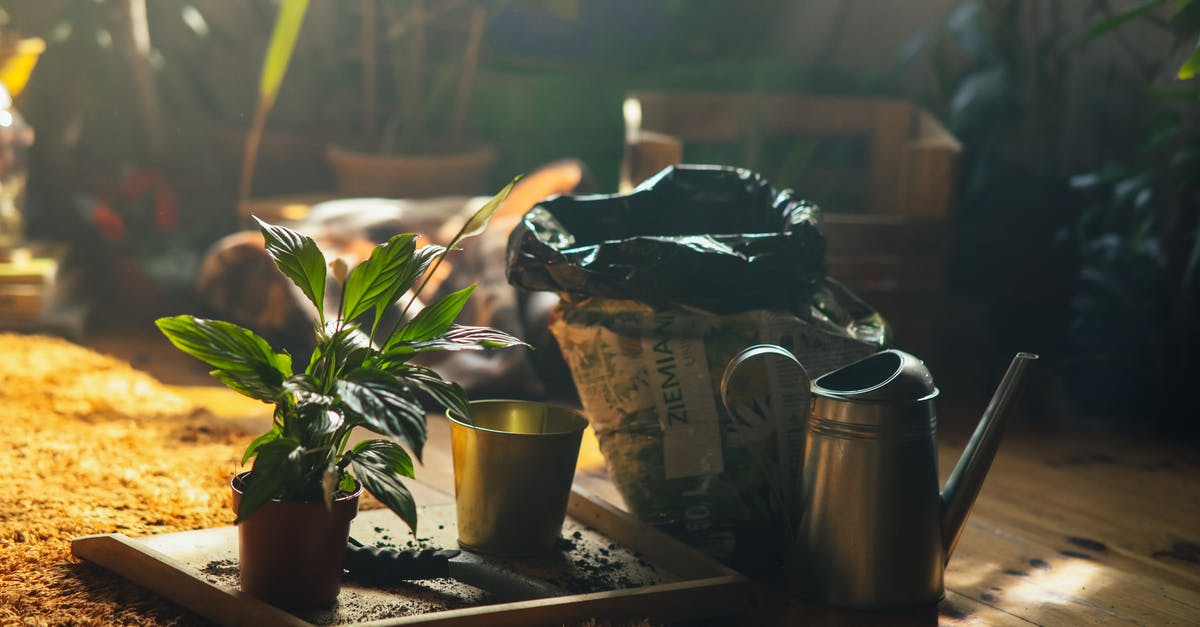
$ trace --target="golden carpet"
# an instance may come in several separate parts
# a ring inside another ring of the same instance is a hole
[[[242,422],[221,418],[127,364],[55,338],[0,333],[0,625],[204,625],[204,620],[157,596],[70,555],[69,540],[80,535],[119,532],[135,536],[219,526],[232,522],[227,484],[245,444],[255,436]]]

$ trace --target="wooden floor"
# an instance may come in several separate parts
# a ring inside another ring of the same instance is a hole
[[[1200,449],[1195,442],[1024,428],[1008,433],[945,576],[947,597],[935,607],[902,612],[858,613],[818,608],[793,601],[776,582],[761,581],[759,600],[735,624],[844,625],[881,624],[1091,625],[1095,624],[1200,625]],[[86,344],[127,360],[227,415],[260,411],[266,424],[266,407],[231,399],[213,387],[204,367],[177,355],[166,343],[148,339],[144,328],[93,334]],[[447,427],[444,419],[433,418],[420,480],[452,492]],[[610,483],[593,442],[583,457],[576,482],[620,505],[622,499]],[[940,435],[941,467],[946,474],[966,440],[962,434]]]

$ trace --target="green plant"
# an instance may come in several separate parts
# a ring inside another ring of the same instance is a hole
[[[1200,371],[1200,224],[1200,136],[1194,103],[1200,96],[1194,77],[1200,61],[1200,0],[1177,0],[1169,17],[1163,12],[1165,0],[1149,0],[1121,12],[1108,12],[1085,33],[1084,42],[1121,36],[1120,28],[1135,21],[1170,34],[1170,55],[1146,62],[1132,49],[1126,50],[1147,78],[1146,105],[1155,112],[1137,147],[1070,181],[1086,202],[1068,235],[1080,258],[1079,281],[1072,300],[1071,322],[1066,336],[1072,355],[1066,383],[1086,412],[1109,417],[1129,415],[1131,408],[1146,410],[1165,426],[1193,429],[1182,406],[1195,407],[1195,401],[1182,393]],[[1175,405],[1176,411],[1153,411],[1154,404]]]
[[[1182,49],[1186,56],[1172,73],[1177,81],[1192,81],[1200,68],[1200,0],[1144,0],[1131,8],[1118,12],[1109,11],[1106,2],[1099,2],[1106,11],[1106,17],[1091,26],[1082,39],[1084,44],[1103,37],[1119,35],[1116,31],[1125,24],[1136,21],[1155,26],[1165,31],[1165,35],[1172,38],[1168,56],[1173,57]],[[1151,95],[1164,99],[1182,99],[1195,100],[1200,99],[1200,88],[1193,82],[1183,85],[1155,86],[1151,88]],[[1144,63],[1139,63],[1142,69],[1153,76],[1158,75],[1160,67],[1149,67]],[[1162,18],[1159,14],[1165,6],[1174,5],[1174,10],[1169,18]]]
[[[291,355],[276,351],[257,334],[231,323],[183,315],[157,319],[156,325],[178,349],[214,367],[211,374],[238,393],[275,405],[273,427],[248,445],[241,463],[255,459],[236,518],[240,523],[270,499],[332,502],[336,492],[361,485],[415,529],[417,516],[414,500],[400,478],[413,476],[413,464],[405,446],[419,459],[426,439],[426,411],[417,395],[420,391],[441,406],[466,416],[466,394],[460,386],[410,361],[421,352],[521,346],[525,343],[496,329],[456,325],[455,321],[474,286],[449,294],[425,307],[405,322],[405,314],[448,252],[463,238],[479,233],[512,187],[512,182],[474,214],[447,246],[428,245],[417,249],[414,234],[399,234],[374,249],[369,258],[347,273],[344,263],[334,262],[331,275],[343,285],[336,315],[327,320],[322,306],[327,290],[327,260],[312,239],[289,229],[257,220],[269,253],[279,270],[293,281],[320,313],[315,332],[316,345],[303,372],[293,372]],[[411,291],[411,295],[391,330],[381,334],[380,320]],[[360,428],[386,437],[349,445],[352,434]]]
[[[1073,177],[1071,181],[1086,203],[1069,234],[1080,258],[1079,282],[1072,300],[1072,316],[1066,337],[1072,351],[1073,371],[1067,382],[1083,390],[1082,396],[1104,400],[1085,406],[1090,412],[1123,411],[1118,400],[1145,406],[1144,396],[1158,397],[1172,387],[1173,373],[1197,370],[1195,330],[1200,319],[1196,310],[1195,245],[1196,180],[1200,173],[1200,139],[1186,131],[1178,114],[1165,111],[1151,129],[1136,158],[1128,163],[1110,163],[1098,170]],[[1108,376],[1114,380],[1096,388],[1089,377]]]

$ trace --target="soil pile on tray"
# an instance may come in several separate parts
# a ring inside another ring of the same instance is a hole
[[[137,536],[226,525],[232,523],[227,482],[237,466],[242,449],[256,434],[215,416],[127,364],[56,338],[0,334],[0,509],[0,624],[151,625],[207,624],[197,616],[117,576],[71,557],[68,541],[76,536],[117,532]]]

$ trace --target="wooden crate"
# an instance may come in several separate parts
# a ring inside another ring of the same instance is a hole
[[[904,100],[703,92],[642,92],[631,93],[626,103],[626,146],[621,172],[623,189],[627,190],[666,166],[690,160],[685,146],[717,141],[740,141],[758,145],[770,137],[850,137],[864,146],[865,160],[861,165],[820,169],[814,176],[860,188],[860,206],[853,212],[838,211],[843,207],[824,206],[824,226],[830,275],[848,284],[853,289],[940,290],[945,284],[954,173],[961,147],[957,140],[924,110]]]

